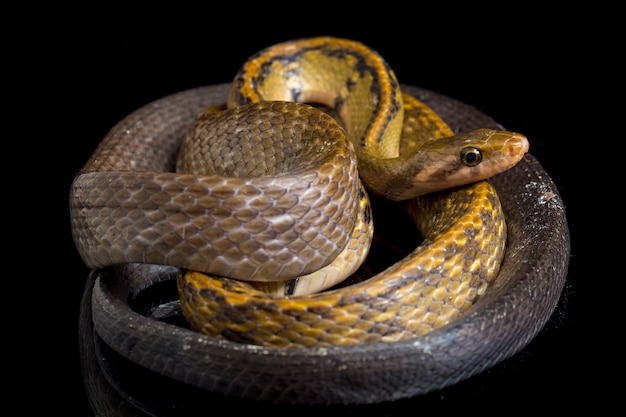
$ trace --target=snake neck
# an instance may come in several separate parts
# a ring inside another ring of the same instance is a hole
[[[386,61],[377,53],[359,42],[328,37],[319,37],[274,45],[252,56],[242,67],[234,78],[227,102],[229,107],[260,101],[292,101],[324,105],[333,110],[340,118],[348,137],[358,153],[368,154],[377,158],[398,157],[400,136],[403,123],[403,102],[399,83]]]

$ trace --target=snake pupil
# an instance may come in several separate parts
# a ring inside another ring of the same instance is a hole
[[[466,147],[461,150],[461,161],[467,166],[472,167],[478,165],[482,160],[482,154],[480,150],[474,147]]]

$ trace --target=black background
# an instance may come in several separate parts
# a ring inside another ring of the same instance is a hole
[[[26,390],[56,388],[54,396],[44,404],[53,411],[76,410],[76,415],[91,416],[82,386],[77,333],[79,303],[87,271],[73,245],[69,224],[68,195],[70,182],[111,126],[136,108],[165,95],[197,86],[228,82],[245,59],[262,48],[281,41],[307,36],[328,35],[352,38],[373,47],[385,57],[402,83],[430,89],[471,104],[508,128],[528,135],[532,151],[555,183],[566,206],[572,241],[570,267],[563,297],[550,323],[524,351],[481,375],[427,397],[370,407],[378,415],[410,415],[467,409],[478,412],[509,407],[514,410],[574,410],[586,405],[602,408],[613,399],[606,377],[616,370],[605,365],[608,354],[600,354],[613,343],[606,331],[593,330],[611,319],[603,312],[600,297],[610,295],[598,288],[616,279],[616,272],[609,273],[607,254],[599,256],[599,244],[588,244],[594,235],[598,239],[597,215],[591,215],[589,196],[624,215],[623,173],[588,192],[589,173],[595,152],[588,144],[587,132],[595,132],[590,141],[605,139],[602,129],[580,129],[590,114],[587,94],[601,89],[602,78],[587,72],[582,64],[599,58],[589,30],[560,15],[549,15],[545,10],[500,12],[457,9],[404,13],[389,10],[353,16],[349,10],[328,12],[318,5],[279,13],[277,4],[269,14],[261,14],[262,5],[229,10],[159,10],[158,17],[141,13],[80,12],[80,18],[47,21],[29,52],[34,61],[23,68],[34,73],[30,85],[46,87],[29,95],[30,107],[20,106],[21,113],[51,115],[50,121],[24,124],[42,142],[40,157],[54,167],[54,182],[45,187],[54,210],[33,203],[27,208],[46,215],[43,221],[54,225],[48,245],[58,249],[42,255],[46,265],[60,265],[62,269],[46,279],[40,294],[47,301],[43,313],[49,318],[29,334],[46,332],[46,347],[62,346],[61,352],[46,356],[29,374]],[[367,412],[367,408],[343,410],[354,415]],[[609,173],[611,163],[592,170]],[[30,172],[39,173],[38,168],[27,166]],[[26,197],[33,202],[35,189]]]

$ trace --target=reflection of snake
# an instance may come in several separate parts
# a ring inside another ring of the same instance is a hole
[[[114,413],[119,413],[119,393],[128,401],[143,408],[163,406],[164,414],[155,411],[152,415],[173,415],[172,410],[195,410],[194,405],[205,404],[208,397],[212,404],[233,406],[240,410],[251,406],[275,412],[270,403],[241,401],[237,398],[304,405],[282,411],[309,412],[308,404],[374,403],[416,396],[462,381],[487,369],[519,352],[536,336],[553,312],[564,284],[569,260],[569,235],[563,202],[554,183],[533,155],[527,155],[515,167],[489,180],[498,192],[507,223],[507,248],[497,279],[467,311],[449,324],[417,338],[388,343],[371,343],[325,348],[281,348],[263,347],[211,337],[191,331],[181,318],[177,305],[178,294],[175,286],[176,270],[134,264],[94,271],[95,285],[90,281],[85,294],[86,303],[81,313],[81,343],[84,352],[95,347],[98,364],[84,363],[87,389],[95,408],[111,399]],[[182,92],[147,105],[134,114],[140,120],[162,121],[172,110],[167,103],[177,102],[179,130],[184,128],[203,107],[224,103],[230,86],[222,84]],[[474,108],[436,93],[410,86],[403,86],[403,90],[425,102],[447,121],[455,132],[483,127],[502,128],[496,122]],[[425,403],[417,399],[393,403],[406,413],[421,409]],[[339,406],[319,410],[331,413],[371,411],[368,406],[353,408]],[[132,127],[127,119],[118,127],[123,131]],[[402,223],[398,217],[387,215],[395,226]],[[440,396],[455,395],[459,391],[444,391]],[[366,262],[379,258],[377,250]],[[377,218],[386,221],[384,209]],[[388,261],[383,250],[382,267]],[[105,383],[98,382],[104,375]]]

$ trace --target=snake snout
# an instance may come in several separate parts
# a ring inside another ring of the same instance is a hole
[[[507,141],[504,153],[512,158],[516,157],[520,159],[529,151],[530,146],[529,141],[526,136],[518,133],[513,133],[513,136]]]

